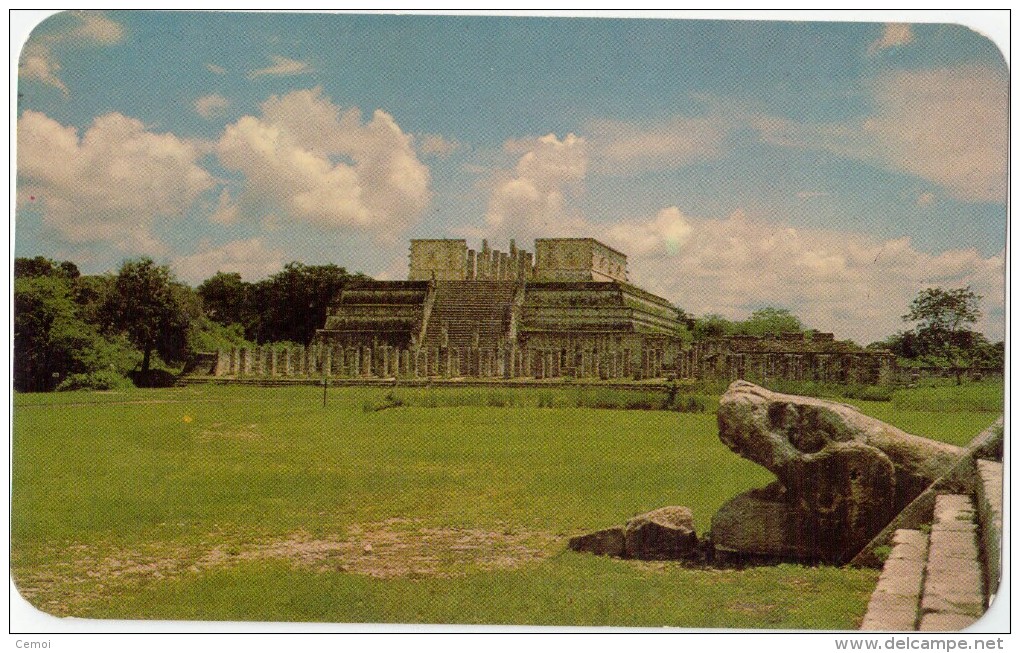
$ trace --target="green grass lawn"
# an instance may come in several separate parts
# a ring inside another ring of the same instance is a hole
[[[533,401],[535,390],[499,391],[500,401],[477,400],[477,391],[434,391],[475,397],[461,401],[450,397],[382,410],[386,389],[331,388],[326,409],[316,387],[254,388],[205,386],[112,393],[82,392],[15,396],[12,506],[12,569],[21,593],[41,609],[57,615],[119,618],[724,627],[853,628],[860,619],[878,575],[873,571],[785,565],[738,570],[697,569],[679,564],[603,559],[565,551],[567,537],[620,523],[635,514],[669,504],[691,507],[699,532],[706,530],[716,509],[732,495],[771,481],[769,472],[731,453],[718,439],[711,400],[703,413],[577,408],[572,395]],[[994,420],[994,384],[985,383],[981,401],[950,401],[954,389],[896,391],[891,402],[856,402],[863,410],[912,432],[964,443]],[[929,403],[909,398],[936,391],[949,393]]]

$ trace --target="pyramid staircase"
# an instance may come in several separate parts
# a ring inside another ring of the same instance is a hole
[[[968,627],[980,618],[994,599],[999,584],[1001,565],[1003,477],[1002,462],[992,459],[1001,448],[1002,419],[976,438],[954,470],[915,500],[887,530],[891,530],[891,547],[861,626],[861,630],[880,631],[955,631]],[[870,545],[854,562],[867,562],[883,547]],[[921,513],[927,513],[928,523],[913,524]],[[883,542],[885,531],[871,544]]]
[[[519,284],[505,281],[461,281],[441,282],[436,283],[432,308],[428,318],[422,343],[426,348],[470,348],[476,346],[482,348],[496,348],[510,339],[514,303],[518,298]]]

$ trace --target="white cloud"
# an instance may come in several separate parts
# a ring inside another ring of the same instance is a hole
[[[244,173],[245,185],[240,201],[289,218],[332,229],[361,228],[383,239],[395,239],[400,231],[414,224],[430,202],[429,171],[417,158],[410,135],[404,133],[390,115],[378,109],[364,124],[357,108],[343,112],[316,88],[272,97],[261,105],[262,116],[245,116],[227,127],[215,148],[224,167]]]
[[[271,275],[281,270],[284,264],[284,255],[281,250],[268,248],[259,237],[245,240],[234,241],[213,249],[201,248],[200,252],[172,260],[171,266],[180,278],[189,283],[196,284],[212,276],[217,272],[238,272],[244,280],[256,281]]]
[[[868,52],[873,53],[887,49],[906,45],[914,41],[914,36],[910,24],[894,23],[888,23],[884,27],[882,36],[870,45]]]
[[[125,34],[121,24],[95,12],[76,11],[69,14],[75,18],[75,23],[62,29],[42,34],[33,33],[23,48],[19,65],[19,76],[25,79],[32,79],[57,88],[68,96],[69,90],[57,73],[62,69],[55,48],[110,45],[120,42]]]
[[[216,93],[203,96],[195,100],[194,105],[195,112],[207,120],[221,114],[230,105],[230,101],[222,95]]]
[[[224,188],[219,195],[215,208],[210,216],[210,221],[221,224],[231,224],[236,223],[239,217],[239,208],[232,197],[228,189]]]
[[[212,177],[196,163],[201,151],[195,144],[169,133],[159,134],[148,131],[141,122],[118,113],[111,113],[98,117],[80,138],[75,127],[62,125],[41,113],[29,110],[23,113],[18,124],[18,202],[35,197],[32,206],[40,209],[45,224],[70,243],[106,242],[124,251],[158,253],[162,248],[150,231],[158,220],[179,218],[203,192],[213,186]]]
[[[1007,81],[1004,75],[987,67],[973,67],[899,72],[881,77],[874,87],[876,114],[863,125],[864,133],[878,144],[878,156],[887,164],[940,184],[959,199],[979,201],[1006,202],[1007,120]]]
[[[303,74],[313,71],[308,63],[292,59],[277,55],[272,56],[273,62],[272,66],[251,71],[248,75],[248,79],[253,79],[263,76],[287,76]]]
[[[571,232],[577,227],[580,220],[576,213],[568,210],[565,201],[565,194],[579,190],[586,173],[588,160],[585,140],[570,133],[561,140],[552,134],[527,141],[510,141],[505,146],[506,151],[516,153],[523,152],[512,173],[506,173],[498,180],[490,198],[485,219],[492,235],[514,234],[520,238],[543,234],[551,236]]]
[[[698,118],[678,116],[668,120],[642,125],[625,122],[603,120],[589,123],[585,130],[591,165],[595,172],[612,175],[628,175],[653,170],[672,169],[720,156],[728,130],[722,121],[714,118]]]
[[[100,44],[113,44],[118,42],[123,38],[124,30],[121,24],[108,18],[100,13],[80,11],[73,14],[82,22],[70,32],[70,38],[94,42]]]
[[[424,155],[436,155],[442,157],[446,157],[462,145],[456,141],[447,139],[438,134],[422,134],[417,139],[419,143],[418,150]]]
[[[929,286],[958,287],[969,284],[985,298],[986,315],[1001,306],[1004,286],[1004,254],[985,257],[973,249],[958,249],[936,254],[915,250],[907,237],[882,241],[867,234],[794,228],[781,222],[752,221],[739,212],[725,219],[693,219],[671,206],[649,219],[630,219],[601,232],[601,238],[629,255],[628,262],[632,280],[695,314],[718,313],[735,320],[747,317],[751,307],[770,305],[790,309],[809,326],[866,344],[908,327],[900,318],[917,292]],[[1002,338],[1002,326],[986,318],[977,326],[994,338]]]
[[[1007,115],[1007,80],[1001,72],[985,66],[898,71],[881,76],[871,84],[872,114],[865,119],[851,124],[809,124],[762,116],[752,119],[752,125],[758,129],[765,141],[781,146],[823,149],[937,183],[958,200],[985,202],[1006,202]]]

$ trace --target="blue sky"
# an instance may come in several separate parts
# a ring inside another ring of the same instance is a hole
[[[762,305],[790,308],[809,326],[867,343],[905,327],[899,318],[918,289],[969,284],[985,297],[982,331],[1001,339],[1006,211],[1006,64],[994,43],[961,25],[944,24],[822,23],[698,20],[136,12],[58,13],[37,27],[23,51],[20,64],[16,254],[74,260],[88,274],[112,270],[125,258],[144,254],[171,265],[181,278],[195,285],[218,270],[237,271],[250,281],[272,274],[289,261],[332,262],[382,278],[404,277],[409,237],[461,237],[505,250],[509,237],[529,249],[535,236],[594,236],[628,253],[631,279],[694,313],[740,318]]]

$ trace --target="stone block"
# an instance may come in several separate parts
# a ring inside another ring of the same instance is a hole
[[[946,558],[961,558],[969,560],[976,559],[978,550],[975,524],[970,524],[969,530],[955,530],[949,531],[933,528],[931,535],[931,555]]]
[[[629,520],[624,528],[625,540],[625,553],[627,557],[642,559],[681,559],[697,555],[697,541],[691,509],[681,506],[668,506],[635,517]]]
[[[917,597],[884,593],[876,591],[872,596],[859,630],[876,631],[909,631],[914,630],[917,622],[918,606]]]
[[[970,497],[965,495],[943,494],[937,497],[933,517],[933,529],[939,527],[951,530],[957,530],[969,524],[974,525],[974,508]]]
[[[887,560],[899,559],[914,560],[923,562],[926,560],[928,545],[928,536],[923,532],[911,529],[899,529],[894,532],[892,540],[893,548]]]
[[[922,616],[918,629],[919,631],[928,632],[956,632],[968,627],[976,621],[977,617],[966,615],[939,613],[929,613]]]
[[[977,490],[978,516],[981,526],[981,541],[987,566],[985,579],[990,596],[997,592],[1001,573],[1002,517],[1003,485],[1003,467],[1002,463],[978,459],[976,463],[978,475]]]
[[[568,547],[574,551],[591,553],[598,555],[614,556],[618,557],[623,555],[625,550],[625,536],[623,528],[618,527],[598,531],[583,535],[574,537],[569,540]]]
[[[875,591],[886,594],[912,597],[915,607],[921,594],[923,576],[926,564],[921,560],[891,559],[886,562]]]

